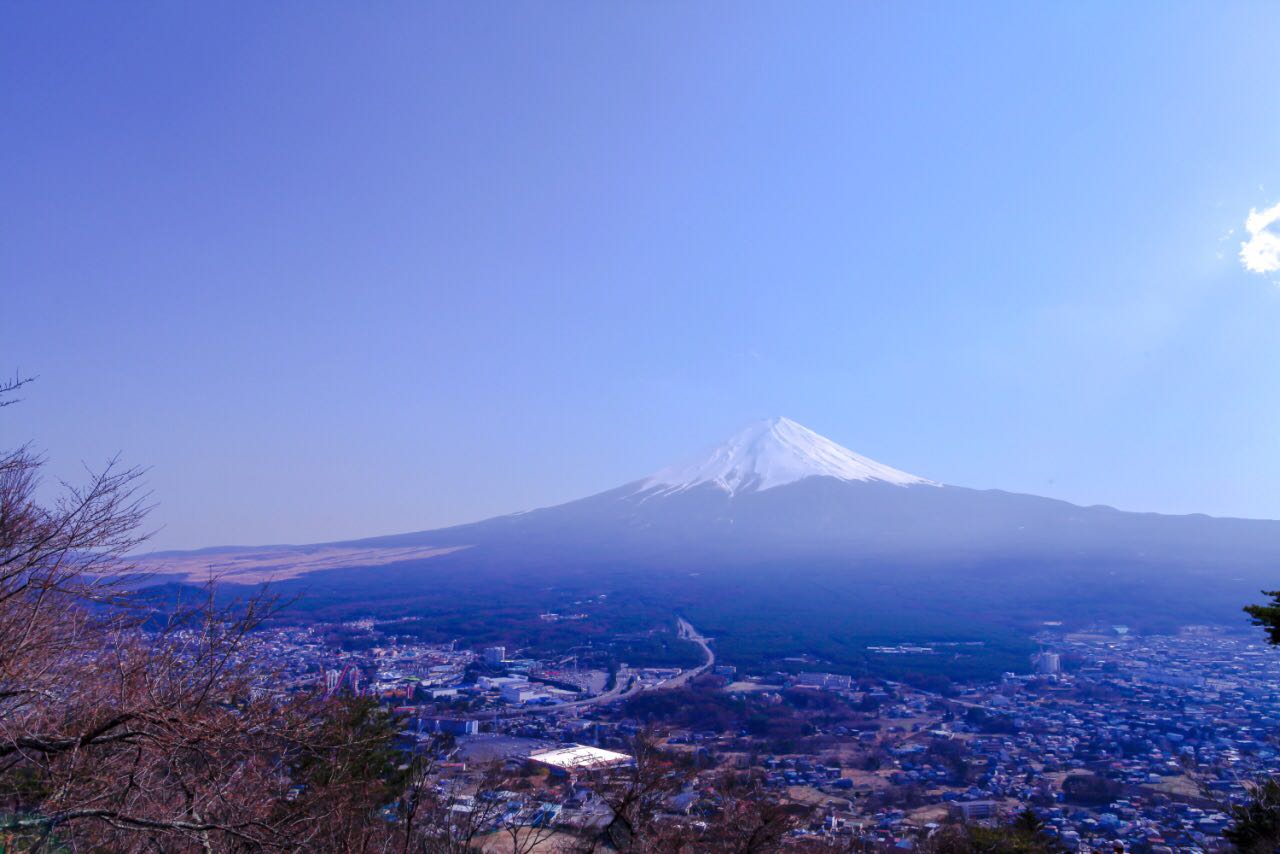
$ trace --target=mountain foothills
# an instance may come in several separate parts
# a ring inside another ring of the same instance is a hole
[[[443,529],[304,547],[227,548],[150,556],[152,569],[193,580],[213,571],[225,582],[251,584],[272,577],[285,594],[302,593],[291,613],[295,618],[373,615],[420,623],[424,635],[517,640],[536,647],[629,634],[639,638],[680,613],[717,640],[719,658],[738,666],[892,672],[943,672],[960,677],[1026,669],[1031,635],[1046,623],[1165,630],[1192,623],[1241,623],[1240,606],[1272,581],[1280,556],[1280,522],[1124,512],[1105,506],[1082,507],[1049,498],[940,484],[867,459],[785,417],[754,423],[702,457],[602,493],[565,504]],[[637,647],[636,656],[680,656],[679,644]],[[580,619],[562,620],[542,616],[566,612]]]

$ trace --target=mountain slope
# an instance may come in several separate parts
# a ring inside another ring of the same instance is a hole
[[[1007,651],[988,663],[1007,669],[1028,632],[1049,619],[1075,625],[1122,622],[1163,631],[1193,621],[1242,624],[1238,609],[1280,576],[1280,522],[1132,513],[1007,492],[942,485],[859,456],[785,418],[756,423],[700,458],[609,491],[565,504],[444,529],[317,546],[271,548],[270,563],[296,577],[281,586],[309,591],[303,606],[328,613],[380,612],[466,622],[563,608],[577,596],[607,595],[627,604],[599,614],[601,625],[643,627],[677,609],[720,638],[722,657],[763,664],[803,652],[823,651],[829,663],[850,668],[865,665],[868,640],[973,639]],[[216,553],[227,566],[248,558],[243,549]],[[360,556],[344,568],[339,564],[346,553]]]

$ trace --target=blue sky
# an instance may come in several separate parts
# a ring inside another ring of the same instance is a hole
[[[664,4],[8,4],[0,12],[0,368],[40,377],[0,421],[0,441],[35,441],[60,477],[116,452],[151,468],[160,546],[313,541],[425,528],[575,498],[637,477],[709,445],[752,419],[783,413],[867,456],[936,480],[1145,510],[1280,517],[1280,287],[1238,259],[1246,215],[1280,201],[1280,114],[1274,96],[1280,9],[1274,3]]]

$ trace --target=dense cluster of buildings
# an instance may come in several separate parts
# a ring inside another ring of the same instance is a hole
[[[948,821],[1001,821],[1029,805],[1061,843],[1071,850],[1208,851],[1220,847],[1231,804],[1244,800],[1251,780],[1280,773],[1280,656],[1259,641],[1203,628],[1189,628],[1176,635],[1145,637],[1109,628],[1083,633],[1046,633],[1026,675],[1008,674],[998,682],[964,686],[943,695],[896,682],[815,671],[739,677],[732,665],[721,663],[697,690],[717,692],[764,710],[792,705],[805,733],[788,752],[778,753],[768,739],[740,727],[693,728],[658,725],[665,749],[687,754],[702,774],[731,771],[752,775],[766,791],[816,807],[812,824],[796,830],[800,837],[854,837],[888,846],[910,846]],[[562,659],[515,659],[501,645],[473,650],[401,639],[344,651],[324,643],[322,627],[275,629],[266,637],[289,686],[373,695],[407,715],[406,735],[421,744],[447,733],[459,769],[478,756],[566,771],[580,763],[624,761],[629,737],[655,721],[634,721],[606,689],[606,673],[584,675]],[[628,670],[628,685],[660,690],[680,672]],[[535,805],[563,816],[575,815],[575,795]],[[803,699],[804,695],[831,697],[841,712]]]
[[[1280,656],[1256,640],[1193,627],[1175,636],[1143,637],[1111,630],[1043,638],[1049,648],[1034,657],[1031,676],[1006,675],[999,683],[971,686],[947,697],[898,685],[877,713],[880,727],[855,733],[872,750],[874,773],[858,772],[799,757],[764,759],[769,785],[790,790],[800,786],[829,795],[828,832],[856,833],[887,844],[901,844],[932,832],[942,820],[994,821],[1031,806],[1067,850],[1195,851],[1222,848],[1231,804],[1243,802],[1253,781],[1280,774]],[[823,681],[809,676],[792,684],[816,685]]]
[[[269,671],[277,675],[273,688],[287,690],[318,688],[327,695],[348,694],[373,696],[399,708],[412,709],[418,705],[461,704],[471,711],[496,711],[513,706],[557,704],[598,693],[607,684],[607,672],[565,666],[564,659],[509,658],[505,646],[489,646],[476,651],[453,644],[429,644],[402,637],[384,636],[378,642],[346,649],[325,640],[326,631],[335,629],[345,632],[372,631],[376,624],[367,618],[331,626],[287,627],[264,630],[263,644]]]
[[[1040,656],[1036,669],[1048,677],[1007,677],[999,687],[969,689],[962,697],[988,713],[985,728],[1008,725],[1007,735],[974,735],[971,744],[986,763],[976,782],[980,796],[1036,803],[1046,794],[1055,799],[1043,812],[1049,823],[1070,844],[1122,843],[1133,848],[1176,849],[1211,846],[1228,824],[1227,805],[1244,800],[1250,782],[1280,773],[1276,739],[1280,731],[1280,658],[1259,642],[1203,629],[1189,629],[1176,636],[1139,638],[1130,634],[1066,636],[1053,642],[1057,651]],[[1059,673],[1063,657],[1075,662],[1068,675]],[[954,731],[966,728],[959,720],[948,725]]]

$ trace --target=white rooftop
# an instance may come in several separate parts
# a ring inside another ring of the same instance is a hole
[[[609,767],[631,761],[632,757],[625,754],[584,745],[574,744],[559,748],[530,754],[529,759],[551,766],[571,770]]]

